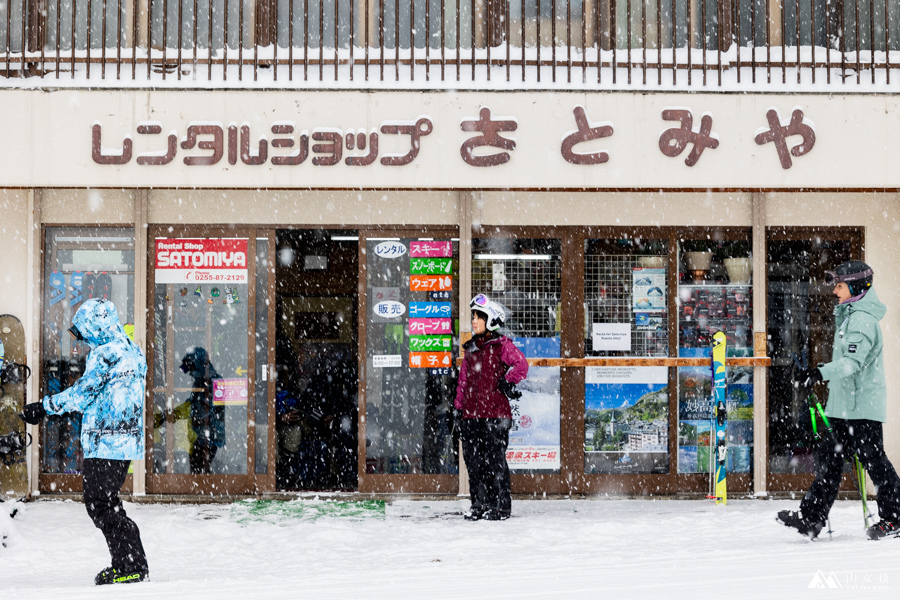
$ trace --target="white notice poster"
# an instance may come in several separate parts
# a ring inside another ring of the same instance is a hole
[[[631,351],[631,323],[592,323],[592,333],[593,351]]]

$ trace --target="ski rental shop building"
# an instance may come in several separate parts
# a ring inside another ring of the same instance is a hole
[[[79,304],[92,296],[111,299],[148,358],[145,460],[135,462],[126,487],[136,495],[218,495],[337,489],[358,494],[456,494],[468,488],[451,417],[460,344],[470,335],[469,298],[483,292],[509,308],[507,329],[533,366],[516,402],[508,456],[515,494],[701,495],[708,488],[711,334],[722,329],[728,338],[728,488],[737,495],[805,490],[815,465],[806,400],[789,382],[795,356],[814,363],[830,360],[833,301],[823,271],[852,258],[873,266],[877,291],[889,309],[883,325],[889,398],[885,440],[889,457],[900,462],[900,168],[900,6],[883,0],[396,0],[130,1],[0,0],[0,241],[0,312],[18,315],[26,326],[30,400],[66,388],[82,373],[86,350],[65,333]],[[81,490],[78,416],[62,415],[31,429],[30,489],[45,495]]]

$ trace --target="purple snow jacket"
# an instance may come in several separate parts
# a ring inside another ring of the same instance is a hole
[[[524,355],[508,337],[489,334],[477,335],[464,344],[465,357],[460,373],[454,407],[461,411],[464,419],[504,418],[511,419],[512,415],[508,398],[498,388],[499,377],[504,377],[513,384],[517,384],[526,378],[528,370],[528,364]]]

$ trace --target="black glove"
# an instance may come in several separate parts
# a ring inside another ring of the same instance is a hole
[[[18,414],[20,418],[27,423],[32,425],[36,425],[40,424],[47,414],[43,406],[42,402],[36,402],[34,403],[26,404],[22,413]]]
[[[809,369],[800,369],[795,372],[794,377],[794,382],[798,384],[800,387],[807,388],[811,388],[814,384],[823,380],[822,374],[818,368],[811,368]]]
[[[512,399],[517,399],[521,397],[522,393],[516,389],[516,385],[508,381],[505,377],[501,377],[498,383],[498,388],[507,398]]]

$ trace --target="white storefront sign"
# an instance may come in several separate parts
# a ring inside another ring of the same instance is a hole
[[[525,188],[562,189],[667,188],[863,189],[900,187],[900,170],[892,167],[900,153],[900,97],[887,95],[662,94],[547,92],[349,92],[245,91],[217,92],[57,90],[49,94],[38,90],[0,91],[5,111],[0,157],[0,186],[81,187],[110,185],[128,187],[303,188]]]

